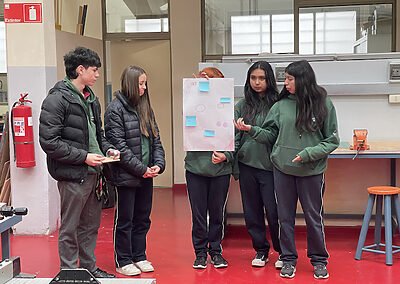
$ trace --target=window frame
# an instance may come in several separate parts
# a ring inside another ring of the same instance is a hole
[[[392,4],[392,52],[396,51],[396,23],[397,9],[396,0],[327,0],[323,1],[319,0],[293,0],[294,10],[293,8],[294,20],[294,54],[299,54],[299,12],[301,8],[324,7],[349,6],[367,5],[388,4]],[[206,43],[205,4],[206,0],[201,0],[201,23],[202,55],[202,61],[220,61],[223,57],[228,56],[253,56],[256,54],[215,54],[211,55],[206,53]]]
[[[128,33],[124,32],[112,33],[107,32],[106,3],[108,1],[113,1],[111,0],[102,0],[103,26],[103,41],[120,41],[143,40],[170,40],[170,0],[166,1],[168,2],[168,32],[140,32],[134,33],[130,32]],[[154,18],[163,18],[159,15],[154,15],[153,19]]]
[[[388,4],[392,4],[392,48],[391,52],[394,52],[396,49],[396,10],[397,12],[396,0],[364,0],[360,1],[350,0],[327,0],[322,2],[314,0],[294,0],[294,53],[299,55],[299,13],[300,9],[304,8],[323,7],[351,6],[369,5]]]

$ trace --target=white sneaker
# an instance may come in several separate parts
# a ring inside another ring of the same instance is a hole
[[[138,269],[135,265],[131,263],[132,264],[124,265],[126,266],[116,268],[116,272],[117,272],[124,275],[131,276],[137,275],[141,274],[141,270]]]
[[[261,252],[257,252],[255,257],[252,261],[252,266],[255,267],[264,267],[268,261],[268,259],[265,254]]]
[[[283,266],[283,262],[280,257],[280,255],[275,263],[275,268],[277,269],[281,269]]]
[[[152,272],[154,271],[154,267],[152,266],[151,262],[147,261],[149,260],[144,260],[142,261],[136,262],[135,265],[141,270],[139,271],[146,272]]]

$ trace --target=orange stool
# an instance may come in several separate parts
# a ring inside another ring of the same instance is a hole
[[[393,265],[393,254],[399,252],[400,252],[400,246],[396,246],[392,244],[392,222],[391,218],[392,214],[391,210],[392,204],[392,200],[393,198],[397,221],[400,222],[400,205],[399,198],[400,188],[389,186],[376,186],[368,188],[369,197],[367,206],[363,221],[355,256],[356,261],[361,259],[362,250],[363,251],[385,254],[386,256],[386,265]],[[364,245],[372,213],[372,210],[376,198],[375,234],[374,235],[374,244],[365,246]],[[382,212],[383,198],[384,200],[384,214],[385,236],[385,244],[381,243],[381,234]],[[380,247],[385,247],[385,251],[381,250]]]

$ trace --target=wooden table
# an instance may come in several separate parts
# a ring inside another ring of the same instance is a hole
[[[354,159],[363,158],[367,158],[371,159],[376,158],[390,159],[390,186],[396,186],[396,159],[400,157],[400,141],[374,141],[367,143],[371,146],[369,150],[359,151],[359,153],[355,150],[350,150],[350,144],[345,142],[341,144],[338,148],[329,155],[329,158],[349,158]]]

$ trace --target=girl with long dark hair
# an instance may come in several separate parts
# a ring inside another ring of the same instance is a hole
[[[269,156],[271,148],[263,143],[259,143],[252,138],[245,132],[241,132],[236,135],[236,149],[239,171],[239,181],[246,227],[251,237],[253,247],[256,252],[254,259],[252,261],[252,266],[257,267],[263,267],[268,261],[268,257],[270,249],[270,245],[266,237],[266,233],[265,214],[266,214],[271,238],[274,250],[280,255],[281,251],[278,235],[279,229],[272,168]],[[260,61],[255,63],[249,68],[244,89],[244,98],[239,101],[235,107],[235,119],[242,118],[248,124],[261,126],[265,119],[270,109],[278,98],[278,91],[273,71],[269,63],[265,61]],[[278,255],[278,258],[275,264],[276,268],[280,268],[282,264]]]

